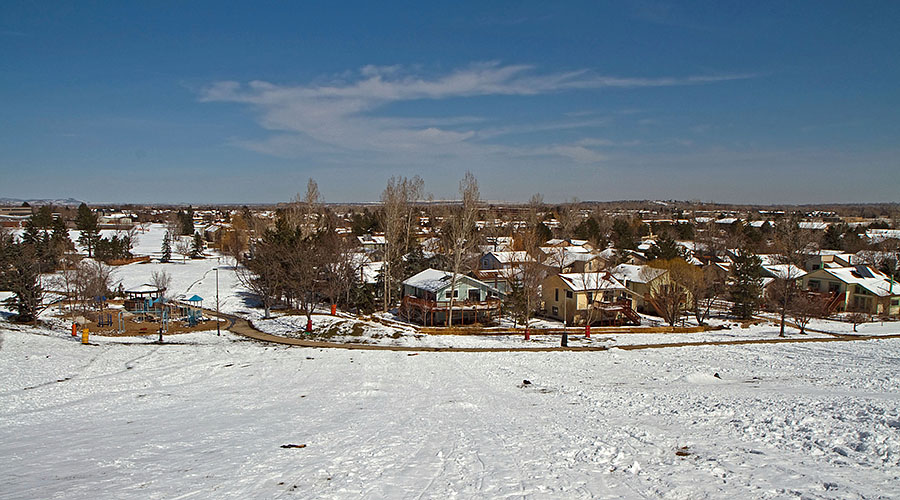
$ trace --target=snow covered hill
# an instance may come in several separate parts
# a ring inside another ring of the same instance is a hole
[[[62,332],[0,325],[0,486],[0,498],[606,498],[769,498],[802,496],[806,498],[894,497],[900,493],[900,340],[811,344],[691,347],[633,351],[526,353],[408,353],[308,349],[271,346],[208,332],[173,336],[162,346],[143,338],[93,337],[94,346],[83,346]]]

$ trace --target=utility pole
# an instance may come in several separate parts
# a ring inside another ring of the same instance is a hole
[[[215,268],[216,282],[216,310],[217,332],[217,336],[220,336],[220,326],[219,305],[219,286],[218,271],[218,267]]]

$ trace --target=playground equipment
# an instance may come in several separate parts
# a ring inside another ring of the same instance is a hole
[[[183,308],[184,316],[186,317],[189,326],[196,326],[202,318],[202,304],[203,298],[197,295],[195,295],[185,300],[187,301],[187,306]]]
[[[102,313],[102,312],[98,314],[98,319],[97,323],[98,327],[113,326],[112,319],[112,313]]]
[[[119,310],[118,315],[117,333],[121,334],[124,333],[125,329],[124,314],[124,310]]]

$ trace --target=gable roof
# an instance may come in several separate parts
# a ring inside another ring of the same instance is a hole
[[[628,282],[643,283],[647,283],[666,273],[666,270],[643,265],[621,264],[609,271],[615,278]]]
[[[491,251],[486,253],[486,255],[491,255],[499,262],[503,264],[514,264],[534,261],[534,259],[528,255],[527,251]]]
[[[576,292],[610,290],[618,289],[625,290],[625,286],[615,278],[608,273],[588,272],[590,273],[567,273],[558,275],[569,288]]]
[[[792,264],[764,264],[762,267],[765,273],[769,275],[768,277],[779,279],[798,279],[805,275],[807,271]]]
[[[404,285],[434,293],[436,293],[450,286],[452,278],[451,272],[429,268],[418,273],[403,281]],[[457,285],[463,281],[473,282],[478,286],[499,293],[497,289],[475,278],[462,274],[457,274]]]
[[[862,265],[857,266],[831,269],[822,269],[821,271],[827,273],[848,284],[856,284],[861,286],[865,289],[874,294],[882,297],[900,295],[900,283],[893,283],[893,294],[891,290],[891,281],[888,276],[868,266]]]

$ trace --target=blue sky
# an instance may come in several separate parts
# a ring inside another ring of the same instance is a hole
[[[729,202],[800,203],[900,201],[900,2],[444,2],[251,2],[8,2],[0,10],[0,198],[72,197],[95,202],[269,202],[289,200],[313,176],[328,202],[376,200],[391,175],[420,175],[435,198],[452,197],[466,169],[476,174],[485,199],[523,201],[538,191],[548,200],[680,199]]]

